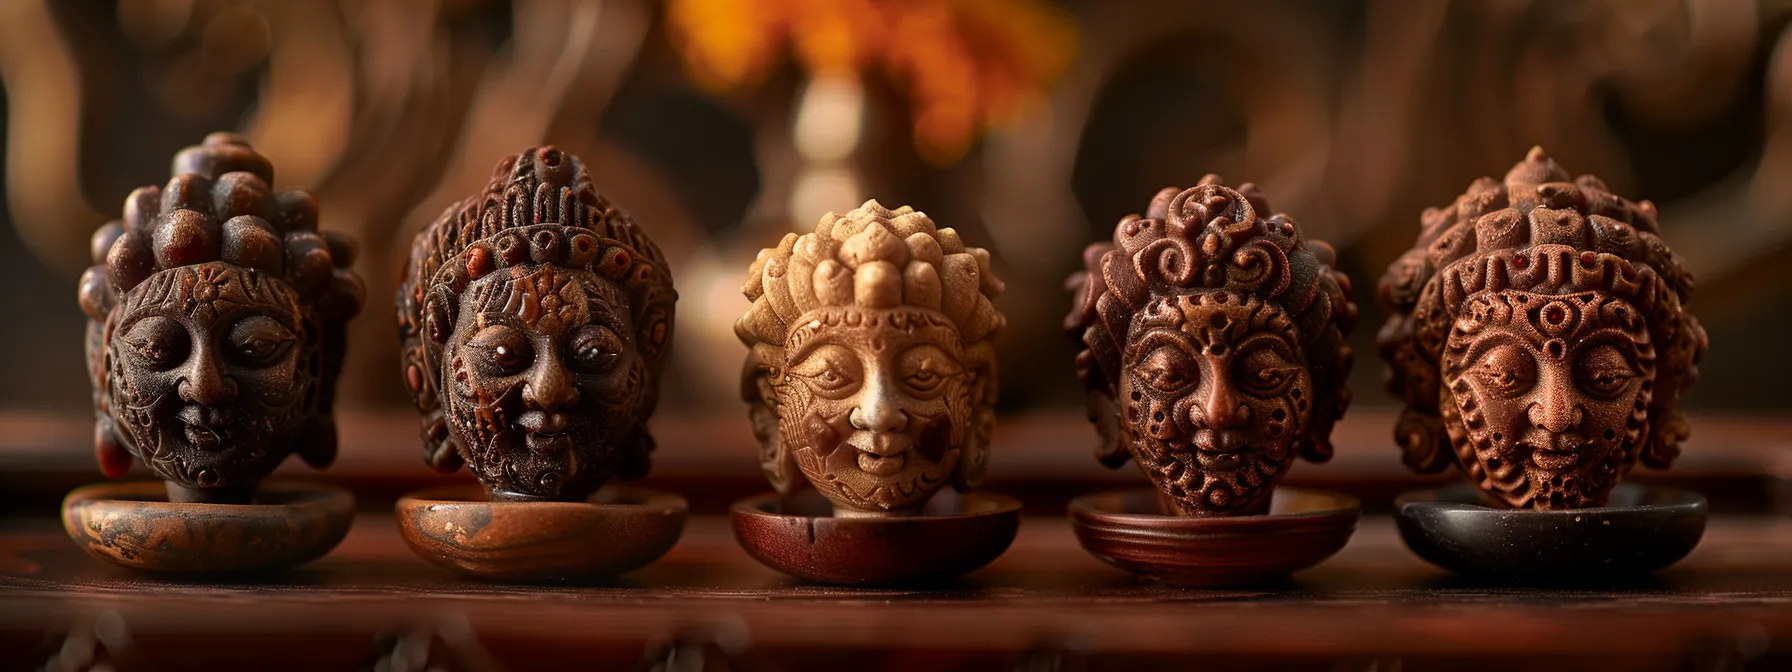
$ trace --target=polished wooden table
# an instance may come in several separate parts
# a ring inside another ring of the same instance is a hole
[[[388,503],[370,494],[417,485],[381,480],[400,464],[377,449],[416,459],[402,422],[361,419],[334,480],[356,485],[367,508],[342,546],[320,561],[280,575],[174,581],[114,568],[82,555],[58,529],[53,503],[18,495],[35,487],[25,481],[75,477],[42,465],[0,472],[0,484],[18,500],[0,515],[0,669],[283,669],[1048,670],[1163,669],[1463,670],[1494,669],[1792,670],[1792,517],[1772,509],[1776,465],[1784,464],[1787,422],[1706,422],[1677,485],[1705,483],[1730,512],[1714,516],[1702,545],[1681,564],[1641,582],[1545,588],[1474,584],[1451,576],[1409,554],[1386,516],[1367,515],[1343,552],[1285,584],[1252,590],[1186,591],[1141,584],[1081,551],[1064,517],[1049,510],[1062,489],[1137,484],[1134,473],[1101,471],[1083,452],[1087,436],[1065,434],[1072,425],[1052,417],[1015,422],[997,438],[997,469],[1013,460],[1012,473],[991,487],[1027,497],[1031,510],[1013,547],[994,564],[951,584],[908,589],[849,589],[803,584],[759,565],[737,546],[717,503],[754,485],[757,474],[722,474],[752,461],[677,442],[701,440],[703,422],[681,423],[662,444],[655,485],[677,484],[698,505],[683,539],[661,562],[605,585],[509,586],[461,578],[414,557],[399,539]],[[1393,450],[1352,437],[1333,466],[1297,465],[1307,484],[1363,493],[1426,482],[1399,476]],[[50,422],[28,432],[13,426],[11,446],[68,447],[69,428]],[[1343,437],[1369,436],[1365,427],[1343,427]]]

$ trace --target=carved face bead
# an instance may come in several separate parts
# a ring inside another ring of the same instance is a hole
[[[458,320],[444,350],[447,421],[465,446],[465,458],[476,474],[499,496],[526,499],[555,499],[565,491],[588,492],[615,471],[622,447],[632,447],[638,439],[633,417],[643,402],[646,365],[635,346],[626,296],[612,283],[585,269],[569,270],[546,264],[515,268],[513,273],[495,273],[473,282],[462,295]]]
[[[1126,344],[1118,390],[1127,448],[1163,494],[1185,516],[1204,510],[1257,510],[1265,506],[1275,478],[1289,467],[1295,456],[1294,439],[1305,431],[1309,420],[1312,383],[1290,319],[1282,309],[1256,298],[1222,290],[1156,299],[1135,317],[1134,338]]]
[[[115,378],[110,401],[116,422],[149,465],[167,479],[192,488],[213,488],[259,480],[290,452],[291,438],[315,380],[299,363],[301,323],[295,296],[285,283],[251,270],[217,262],[164,270],[133,289],[113,326],[107,354]]]
[[[783,384],[776,386],[784,434],[804,475],[832,500],[854,509],[906,512],[918,509],[951,477],[963,451],[972,405],[958,331],[937,312],[905,308],[877,311],[851,307],[818,309],[797,322],[787,342]]]
[[[1390,365],[1389,389],[1406,404],[1395,432],[1410,468],[1437,472],[1454,464],[1489,496],[1518,508],[1563,509],[1603,506],[1622,477],[1638,462],[1656,468],[1668,468],[1691,431],[1677,400],[1694,383],[1708,340],[1697,319],[1685,309],[1693,279],[1662,239],[1654,205],[1620,199],[1592,175],[1573,178],[1539,149],[1534,149],[1501,180],[1479,179],[1450,208],[1429,210],[1420,240],[1383,276],[1379,293],[1391,314],[1379,337],[1380,352]]]
[[[750,347],[742,380],[764,472],[778,492],[791,495],[806,484],[821,492],[841,516],[915,515],[947,483],[964,492],[978,485],[986,471],[996,385],[992,337],[1004,323],[991,301],[1004,287],[991,271],[988,252],[963,245],[954,229],[937,227],[925,214],[905,206],[892,210],[870,201],[844,215],[828,213],[811,233],[787,235],[778,247],[764,250],[751,268],[745,291],[753,306],[736,324],[736,334]]]
[[[1492,493],[1514,504],[1533,500],[1553,508],[1597,506],[1638,457],[1655,369],[1654,347],[1634,308],[1624,301],[1590,292],[1567,295],[1542,295],[1514,290],[1479,294],[1467,302],[1445,345],[1443,376],[1452,403],[1445,411],[1448,423],[1460,424],[1466,440],[1458,444],[1458,459],[1479,468]]]
[[[646,425],[657,404],[657,380],[671,341],[676,294],[660,251],[625,213],[598,195],[582,162],[552,147],[537,147],[502,160],[484,191],[449,209],[415,238],[397,304],[404,381],[421,416],[424,460],[444,474],[468,465],[495,500],[584,501],[612,477],[631,479],[646,475],[654,443]]]
[[[1357,316],[1347,276],[1331,268],[1333,253],[1325,243],[1301,241],[1298,226],[1284,214],[1267,215],[1268,203],[1252,184],[1230,189],[1211,174],[1193,188],[1160,190],[1142,217],[1130,216],[1117,223],[1113,242],[1092,244],[1084,253],[1085,271],[1072,276],[1070,285],[1076,295],[1065,329],[1082,345],[1075,364],[1088,392],[1089,416],[1099,435],[1096,458],[1113,469],[1135,460],[1156,488],[1166,514],[1188,516],[1254,515],[1268,512],[1275,483],[1299,456],[1318,463],[1331,457],[1330,430],[1349,403],[1346,380],[1354,358],[1344,341]]]

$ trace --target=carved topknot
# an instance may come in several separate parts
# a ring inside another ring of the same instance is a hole
[[[90,319],[100,320],[129,292],[160,271],[218,261],[255,270],[284,280],[296,290],[301,302],[313,306],[325,323],[343,323],[359,310],[365,293],[361,280],[349,270],[357,252],[353,240],[339,234],[318,232],[318,205],[313,195],[299,189],[276,193],[270,187],[273,165],[236,133],[212,133],[201,144],[183,149],[172,162],[173,176],[164,187],[140,187],[127,197],[121,219],[109,223],[94,234],[92,244],[93,265],[81,283],[81,305]]]

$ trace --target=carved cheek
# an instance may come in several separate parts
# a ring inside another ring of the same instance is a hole
[[[1166,400],[1148,396],[1145,411],[1145,429],[1147,435],[1160,441],[1168,441],[1176,439],[1180,436],[1177,419],[1177,408],[1185,407],[1189,404],[1177,404],[1172,400]]]

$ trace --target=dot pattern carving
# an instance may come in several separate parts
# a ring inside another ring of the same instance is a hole
[[[1379,337],[1380,354],[1390,363],[1389,390],[1407,404],[1395,431],[1409,467],[1422,472],[1440,471],[1453,463],[1496,500],[1518,508],[1569,509],[1604,505],[1613,486],[1638,462],[1657,468],[1669,467],[1690,430],[1678,407],[1678,396],[1697,380],[1697,365],[1708,345],[1704,330],[1685,308],[1693,279],[1660,238],[1654,205],[1617,198],[1591,175],[1574,179],[1536,148],[1501,181],[1479,179],[1451,208],[1427,210],[1418,244],[1388,269],[1377,294],[1392,314]]]
[[[1085,253],[1086,270],[1070,278],[1076,301],[1064,326],[1081,347],[1075,364],[1088,392],[1090,418],[1098,432],[1097,459],[1113,468],[1134,459],[1158,490],[1167,512],[1176,515],[1248,515],[1266,512],[1274,483],[1299,455],[1315,462],[1330,459],[1330,429],[1349,404],[1345,382],[1354,357],[1343,341],[1357,317],[1348,277],[1331,268],[1334,252],[1322,242],[1301,240],[1297,225],[1285,215],[1260,216],[1270,208],[1252,184],[1229,189],[1211,174],[1194,188],[1161,190],[1143,217],[1129,215],[1116,226],[1113,242],[1091,245]]]

